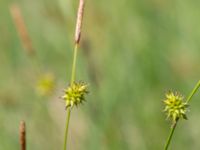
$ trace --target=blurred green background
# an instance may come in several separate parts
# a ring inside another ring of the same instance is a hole
[[[78,55],[77,72],[77,79],[86,81],[90,83],[90,93],[87,98],[87,103],[77,109],[73,110],[70,122],[69,149],[74,150],[161,150],[169,133],[170,122],[165,120],[165,115],[162,111],[164,107],[162,103],[166,91],[170,89],[177,90],[187,96],[199,79],[200,75],[200,22],[199,18],[200,10],[200,0],[170,0],[166,1],[154,0],[87,0],[86,4],[81,45]],[[63,90],[69,82],[71,70],[74,33],[78,1],[66,0],[0,0],[0,107],[0,150],[6,150],[19,149],[18,134],[19,122],[25,119],[27,126],[27,145],[29,150],[57,150],[62,149],[66,114],[64,101],[58,98],[63,95]],[[191,102],[190,112],[188,114],[189,121],[180,121],[171,146],[172,150],[198,150],[200,146],[199,140],[200,136],[200,103],[199,99],[200,93],[198,93]],[[27,54],[21,43],[10,13],[9,8],[14,1],[20,8],[37,56],[30,58]],[[36,84],[42,74],[48,72],[53,73],[56,79],[55,89],[49,96],[39,96],[35,90]]]

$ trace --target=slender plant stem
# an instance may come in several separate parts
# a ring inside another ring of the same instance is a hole
[[[75,79],[76,65],[77,54],[78,48],[78,44],[76,43],[74,48],[74,52],[73,61],[72,68],[71,81],[71,85],[72,85]],[[64,150],[68,149],[67,148],[68,131],[70,118],[71,112],[71,107],[66,109],[68,110],[68,112],[66,118],[66,127],[65,131],[64,144]]]
[[[188,103],[197,91],[199,89],[200,85],[200,79],[192,91],[189,95],[186,101]]]
[[[79,2],[79,6],[77,16],[77,20],[75,34],[75,44],[74,51],[73,62],[72,66],[71,79],[71,83],[70,81],[71,86],[72,86],[75,80],[76,68],[76,62],[77,58],[78,46],[80,41],[81,35],[81,28],[83,15],[84,5],[84,0],[80,0]],[[67,148],[67,139],[68,131],[70,116],[71,111],[72,107],[66,109],[68,109],[68,114],[66,120],[66,129],[64,141],[64,150],[68,149]]]
[[[72,68],[71,81],[71,85],[72,85],[75,79],[76,65],[77,54],[78,48],[78,44],[76,43],[74,48],[74,52],[73,61]]]
[[[165,145],[165,150],[167,150],[169,146],[173,135],[178,122],[178,119],[173,125],[170,132],[168,139]]]
[[[176,128],[177,124],[179,120],[178,118],[177,120],[173,125],[170,132],[168,139],[165,145],[165,150],[168,150],[168,148],[170,144],[172,137]],[[200,87],[200,80],[199,80],[196,85],[191,92],[188,97],[186,101],[187,104],[192,98],[197,91]]]
[[[68,133],[69,123],[71,111],[71,108],[67,108],[68,112],[66,118],[66,126],[65,131],[64,144],[64,149],[62,150],[66,150],[67,148],[67,141]]]

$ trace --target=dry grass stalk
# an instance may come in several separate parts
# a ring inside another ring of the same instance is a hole
[[[20,135],[20,142],[21,150],[26,150],[26,128],[25,123],[26,122],[22,121],[21,120],[19,129]]]
[[[19,35],[19,37],[21,41],[21,43],[26,51],[27,51],[28,55],[34,55],[34,50],[32,46],[32,43],[27,30],[21,11],[18,5],[16,4],[12,4],[10,7],[10,12],[12,16],[13,20],[14,23],[17,31]]]
[[[79,44],[81,36],[81,32],[82,22],[83,18],[84,10],[85,1],[84,0],[80,0],[79,2],[79,6],[77,16],[76,28],[75,33],[75,43],[78,44]]]

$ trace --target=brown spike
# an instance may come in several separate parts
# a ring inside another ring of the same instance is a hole
[[[83,17],[84,11],[84,4],[85,4],[84,0],[80,0],[79,2],[79,6],[77,16],[76,28],[75,33],[75,43],[78,44],[79,44],[81,36],[81,30]]]
[[[24,20],[22,16],[21,11],[18,5],[16,4],[12,4],[10,7],[10,12],[12,16],[13,20],[14,23],[17,31],[19,35],[20,40],[22,45],[29,55],[34,55],[34,50],[32,46],[32,43],[27,30]]]
[[[26,122],[22,121],[21,120],[19,129],[20,135],[20,142],[21,150],[26,150],[26,128],[25,123]]]

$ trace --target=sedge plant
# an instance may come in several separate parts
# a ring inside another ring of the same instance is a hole
[[[65,89],[65,94],[61,97],[65,100],[67,113],[66,118],[66,126],[65,130],[64,143],[63,150],[66,150],[67,148],[67,141],[69,124],[71,112],[72,108],[79,105],[85,101],[85,96],[88,92],[87,88],[88,86],[86,83],[82,82],[78,82],[75,80],[76,72],[76,63],[77,59],[78,47],[80,42],[81,36],[81,30],[83,17],[84,9],[84,0],[80,0],[79,2],[79,6],[77,14],[77,19],[75,33],[75,38],[74,53],[72,66],[71,79],[69,86]]]
[[[189,103],[192,98],[196,92],[197,92],[200,87],[200,80],[199,80],[194,88],[189,95],[185,101],[184,98],[180,93],[176,92],[168,91],[170,92],[166,93],[166,99],[162,102],[164,102],[165,106],[164,112],[166,113],[168,119],[170,119],[172,123],[171,129],[165,145],[164,150],[168,150],[170,144],[172,140],[173,135],[176,128],[179,120],[183,119],[187,119],[186,113],[188,112]]]

